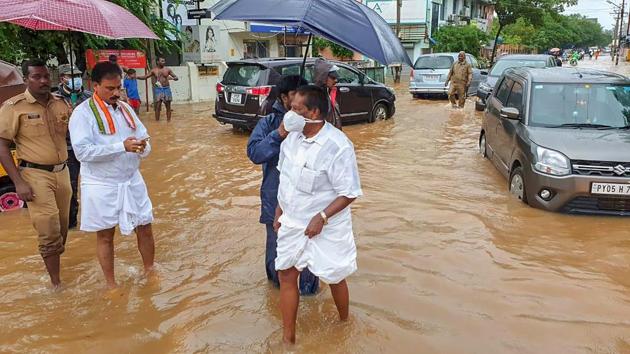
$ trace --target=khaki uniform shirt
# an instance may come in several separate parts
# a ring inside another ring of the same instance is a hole
[[[452,83],[457,84],[461,84],[468,85],[471,83],[473,74],[471,65],[465,61],[463,63],[458,60],[453,65],[449,73],[448,78]]]
[[[49,165],[55,165],[65,162],[68,158],[66,137],[71,109],[61,97],[51,94],[47,106],[40,104],[28,91],[11,98],[4,103],[0,109],[0,138],[15,142],[18,159],[38,164]]]

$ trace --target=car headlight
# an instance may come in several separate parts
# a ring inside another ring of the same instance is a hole
[[[571,174],[570,161],[564,154],[557,151],[541,147],[536,147],[536,162],[534,166],[537,171],[547,174],[558,176],[563,176]]]
[[[479,88],[485,91],[491,91],[492,89],[492,87],[486,83],[484,82],[480,84]]]
[[[395,95],[395,91],[394,89],[390,87],[386,87],[387,91],[391,93],[393,95]]]

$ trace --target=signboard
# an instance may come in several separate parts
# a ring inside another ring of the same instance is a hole
[[[264,24],[252,22],[250,25],[250,32],[259,33],[285,33],[285,26],[273,25]],[[309,33],[303,29],[299,27],[293,26],[286,26],[286,34],[303,34],[308,35]]]
[[[188,62],[193,62],[198,64],[209,63],[223,60],[218,49],[221,32],[220,26],[198,25],[193,26],[185,26],[182,36],[183,47],[183,61]]]
[[[190,25],[195,25],[196,21],[188,18],[188,9],[196,9],[196,1],[192,0],[160,0],[162,4],[162,17],[174,26],[181,31],[183,26]],[[175,38],[172,34],[168,34],[169,39],[174,40]]]
[[[205,18],[211,18],[211,12],[207,9],[188,9],[187,15],[189,19],[193,19],[197,20]]]
[[[427,9],[426,4],[426,0],[402,0],[401,17],[401,23],[406,24],[411,24],[426,23],[426,15]],[[395,24],[397,15],[397,0],[366,0],[365,4],[376,12],[390,24]]]
[[[123,67],[138,69],[143,69],[147,67],[147,60],[144,52],[137,50],[111,50],[107,49],[103,50],[94,50],[88,49],[86,52],[86,58],[87,66],[90,70],[99,62],[108,61],[110,55],[116,55],[118,59],[118,64]]]

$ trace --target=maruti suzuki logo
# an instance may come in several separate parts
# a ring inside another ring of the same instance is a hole
[[[613,170],[614,173],[620,176],[623,176],[626,172],[626,167],[622,165],[618,165],[614,167]]]

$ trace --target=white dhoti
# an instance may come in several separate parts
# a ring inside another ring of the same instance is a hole
[[[348,217],[336,220],[323,228],[321,234],[310,239],[304,234],[306,227],[301,227],[289,221],[285,217],[281,217],[280,221],[282,225],[278,233],[277,246],[277,257],[275,263],[276,270],[285,270],[294,267],[301,271],[306,268],[327,284],[337,284],[352,274],[357,270],[356,255],[356,247],[352,230],[352,222],[348,212]]]
[[[141,174],[137,171],[130,180],[118,183],[114,182],[110,183],[99,180],[84,178],[81,183],[81,231],[94,232],[113,228],[119,226],[122,235],[130,235],[136,227],[146,225],[153,222],[152,204],[149,198],[147,188]]]

